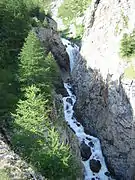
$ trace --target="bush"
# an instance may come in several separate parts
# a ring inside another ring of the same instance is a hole
[[[69,26],[73,21],[74,20],[78,17],[82,16],[84,12],[88,6],[90,4],[91,0],[81,0],[83,1],[77,0],[64,0],[64,2],[60,7],[58,11],[59,18],[60,17],[62,18],[64,23],[65,23],[65,25]]]
[[[133,66],[134,65],[130,65],[129,67],[125,69],[124,76],[126,78],[131,79],[135,79],[135,70]]]
[[[122,40],[121,41],[120,54],[122,58],[130,58],[134,56],[135,54],[135,31],[134,31],[130,34],[126,34],[126,32],[123,36]]]

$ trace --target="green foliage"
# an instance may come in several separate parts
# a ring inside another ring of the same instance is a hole
[[[51,12],[50,11],[50,7],[52,0],[30,0],[32,1],[28,0],[24,0],[24,1],[26,5],[29,10],[30,11],[38,7],[41,11],[45,11],[45,13]]]
[[[2,169],[0,169],[0,180],[10,180],[10,179],[6,171]]]
[[[57,66],[51,54],[47,54],[41,45],[34,33],[30,31],[32,21],[32,17],[36,17],[42,24],[44,17],[44,12],[40,4],[41,1],[33,0],[34,1],[22,0],[1,0],[0,3],[0,103],[0,121],[1,119],[7,122],[0,125],[4,125],[8,122],[12,127],[11,140],[15,151],[21,156],[34,166],[36,170],[40,171],[46,178],[54,180],[65,178],[66,179],[76,179],[76,172],[74,168],[72,157],[69,147],[60,142],[59,134],[56,130],[51,118],[50,113],[52,110],[52,103],[53,99],[52,94],[54,87],[59,85],[60,79]],[[0,171],[0,178],[9,180],[8,176],[4,171]],[[45,3],[48,1],[43,1],[41,2]]]
[[[135,67],[134,69],[133,65],[130,65],[129,67],[125,69],[124,76],[124,78],[133,79],[135,79]]]
[[[30,27],[29,24],[29,18],[27,9],[25,5],[22,0],[1,0],[0,3],[0,102],[1,100],[0,109],[0,122],[4,121],[8,119],[10,111],[14,110],[16,102],[17,102],[19,89],[19,85],[16,77],[18,65],[18,53],[19,53],[24,41],[25,37],[26,37]],[[3,123],[1,125],[5,123],[3,122]]]
[[[34,84],[41,89],[42,93],[47,96],[47,97],[51,95],[51,92],[53,87],[60,78],[58,68],[51,54],[46,54],[41,46],[40,42],[37,38],[34,32],[31,31],[28,36],[20,54],[20,68],[19,72],[20,76],[19,78],[21,83],[23,86],[24,87]]]
[[[81,0],[83,1],[75,0],[64,0],[63,4],[59,7],[58,12],[58,16],[62,18],[63,22],[64,23],[66,27],[66,31],[69,33],[71,23],[72,24],[76,25],[75,26],[76,32],[76,37],[74,37],[71,39],[75,42],[80,43],[81,40],[84,32],[84,26],[81,24],[76,24],[76,21],[77,17],[80,17],[84,15],[84,11],[86,10],[88,6],[91,2],[91,0]],[[66,35],[68,34],[64,34],[64,36]]]
[[[120,54],[122,58],[130,58],[134,56],[135,54],[135,31],[134,31],[130,34],[126,34],[126,32],[123,36],[122,40],[121,41]]]
[[[69,38],[70,35],[69,30],[70,32],[69,28],[66,29],[62,31],[60,31],[61,37],[68,39],[74,43],[78,45],[80,45],[80,42],[82,38],[84,31],[84,27],[81,23],[81,25],[75,25],[76,31],[76,37],[71,37]]]
[[[123,20],[123,28],[128,28],[128,25],[129,17],[125,15],[123,11],[121,11],[121,16]]]
[[[43,122],[48,118],[49,109],[48,108],[47,104],[47,100],[45,101],[40,93],[40,89],[39,89],[34,86],[29,86],[31,87],[26,88],[25,97],[26,100],[20,100],[18,103],[17,109],[16,112],[17,115],[14,115],[15,120],[16,118],[16,123],[18,124],[27,130],[31,130],[30,131],[35,133],[40,132],[40,134],[42,134],[44,130]]]
[[[17,59],[17,56],[23,44],[24,39],[27,35],[29,28],[29,21],[28,12],[22,0],[2,0],[0,3],[0,47],[0,61],[1,67],[6,67],[16,63]]]
[[[68,146],[60,143],[59,139],[59,135],[57,131],[52,127],[51,122],[49,116],[49,106],[48,102],[44,100],[43,96],[41,94],[39,89],[34,86],[26,88],[25,99],[19,101],[18,106],[16,112],[17,113],[12,115],[15,119],[14,128],[14,134],[12,137],[12,142],[18,152],[39,171],[46,177],[50,179],[59,179],[65,177],[75,176],[75,171],[73,174],[72,165],[72,157]]]
[[[64,0],[64,2],[60,7],[58,11],[59,15],[59,17],[61,17],[62,18],[64,23],[66,24],[64,25],[70,25],[73,21],[76,18],[82,16],[84,12],[88,6],[90,4],[91,0],[81,0],[83,1],[77,0]]]

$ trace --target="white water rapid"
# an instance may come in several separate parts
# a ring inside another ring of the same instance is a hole
[[[85,175],[85,180],[110,180],[111,178],[109,177],[110,175],[106,166],[104,158],[102,152],[99,139],[94,137],[87,134],[85,134],[83,126],[78,122],[74,116],[74,112],[73,108],[76,101],[76,96],[73,94],[72,89],[72,85],[68,83],[64,83],[64,87],[65,87],[68,93],[68,95],[67,97],[63,97],[64,109],[64,113],[66,122],[67,122],[70,127],[74,132],[78,138],[80,143],[80,149],[82,158],[82,162],[84,166],[85,170],[84,177]],[[72,71],[74,64],[76,53],[79,53],[79,48],[75,45],[73,46],[68,40],[62,39],[62,41],[65,46],[70,59],[70,65],[71,71]],[[96,166],[97,168],[94,167]]]

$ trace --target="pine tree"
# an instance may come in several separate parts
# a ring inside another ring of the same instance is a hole
[[[24,87],[28,85],[28,86],[34,84],[41,89],[41,92],[45,94],[44,95],[51,98],[51,94],[53,86],[60,78],[57,65],[51,54],[46,54],[34,32],[31,31],[25,41],[24,45],[20,54],[20,68],[19,72],[20,76],[19,77],[20,81]]]
[[[14,116],[16,124],[18,124],[25,129],[40,135],[43,135],[44,131],[44,127],[50,122],[46,121],[48,120],[49,112],[48,100],[45,100],[41,94],[40,93],[40,89],[33,85],[29,87],[28,87],[25,89],[25,93],[24,100],[20,100],[18,103],[16,113]]]
[[[10,111],[14,111],[16,103],[18,99],[19,91],[19,85],[16,77],[18,66],[18,52],[19,54],[21,47],[22,49],[23,42],[29,30],[29,21],[28,12],[26,7],[22,0],[0,0],[0,103],[0,121],[3,122],[1,125],[8,121],[9,123],[10,115]]]
[[[12,137],[12,142],[14,146],[18,153],[19,153],[39,171],[46,177],[51,180],[60,179],[64,177],[74,176],[72,164],[72,157],[68,145],[63,145],[65,144],[60,142],[60,138],[58,132],[56,131],[49,118],[49,109],[50,107],[48,103],[41,94],[40,90],[35,86],[31,86],[25,89],[25,99],[19,101],[16,112],[17,113],[12,115],[15,120],[14,123],[14,134]]]

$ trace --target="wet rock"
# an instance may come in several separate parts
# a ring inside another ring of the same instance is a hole
[[[67,110],[67,113],[70,114],[72,112],[69,110]]]
[[[91,141],[91,138],[87,137],[85,138],[90,141]]]
[[[80,147],[81,155],[83,161],[87,161],[90,157],[92,153],[90,147],[86,144],[84,143],[86,142],[82,142]]]
[[[81,126],[80,123],[76,123],[76,124],[79,128]]]
[[[66,110],[70,108],[68,107],[70,106],[66,105]]]
[[[88,143],[90,147],[94,147],[94,143],[90,141],[89,143]]]
[[[93,172],[98,173],[99,172],[101,168],[101,164],[99,160],[92,159],[91,161],[90,159],[89,165],[90,163],[90,168]]]
[[[72,105],[73,103],[72,99],[71,98],[67,98],[66,101]]]
[[[105,175],[109,177],[110,177],[110,172],[105,172]]]

